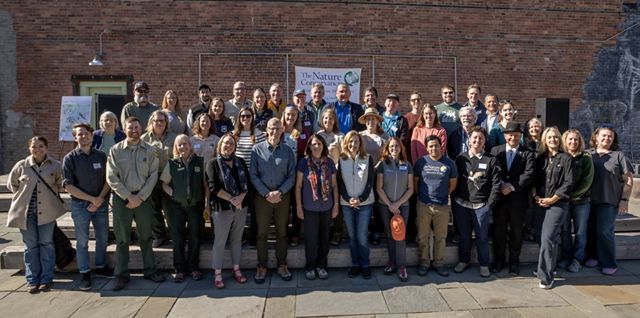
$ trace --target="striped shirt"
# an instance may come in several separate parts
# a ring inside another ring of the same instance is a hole
[[[247,167],[249,167],[251,163],[251,154],[254,144],[256,144],[266,140],[266,136],[265,133],[257,129],[254,130],[255,139],[255,143],[253,142],[249,131],[241,131],[237,141],[236,150],[236,155],[241,158],[246,162]]]

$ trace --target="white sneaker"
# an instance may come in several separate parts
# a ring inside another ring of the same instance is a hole
[[[554,281],[552,280],[549,284],[545,284],[541,281],[539,284],[539,287],[542,289],[551,289],[553,285]]]

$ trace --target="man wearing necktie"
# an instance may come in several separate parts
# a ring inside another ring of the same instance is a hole
[[[502,179],[500,200],[493,212],[494,239],[493,243],[495,259],[490,268],[493,273],[500,272],[505,266],[505,254],[508,235],[509,249],[509,273],[513,276],[519,275],[519,259],[523,238],[523,228],[524,214],[528,204],[529,188],[534,176],[534,162],[535,154],[519,143],[521,136],[521,127],[519,123],[510,122],[504,131],[506,144],[493,147],[491,154],[496,157],[500,166]]]

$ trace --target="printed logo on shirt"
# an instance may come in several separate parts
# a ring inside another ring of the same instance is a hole
[[[222,126],[221,128],[221,132],[226,133],[227,131],[227,127],[226,126]]]
[[[199,173],[200,173],[201,170],[199,166],[197,166],[194,168],[194,172]]]
[[[443,165],[443,166],[440,167],[440,171],[444,173],[445,172],[446,172],[448,167]]]

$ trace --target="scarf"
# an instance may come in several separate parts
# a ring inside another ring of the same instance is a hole
[[[320,169],[320,179],[322,198],[323,201],[328,201],[329,197],[328,199],[330,188],[330,181],[329,170],[327,164],[327,157],[322,157],[319,167]],[[319,199],[317,191],[318,179],[316,172],[318,167],[310,155],[307,162],[309,170],[308,179],[310,183],[312,192],[312,197],[313,201],[318,201]]]
[[[248,178],[241,164],[240,160],[237,156],[233,155],[229,157],[223,157],[222,155],[218,155],[216,159],[217,163],[219,166],[222,176],[225,190],[234,197],[244,193],[248,192],[247,184]],[[233,161],[233,166],[235,166],[237,171],[239,182],[240,180],[240,189],[239,189],[234,177],[232,174],[231,168],[224,161]]]

